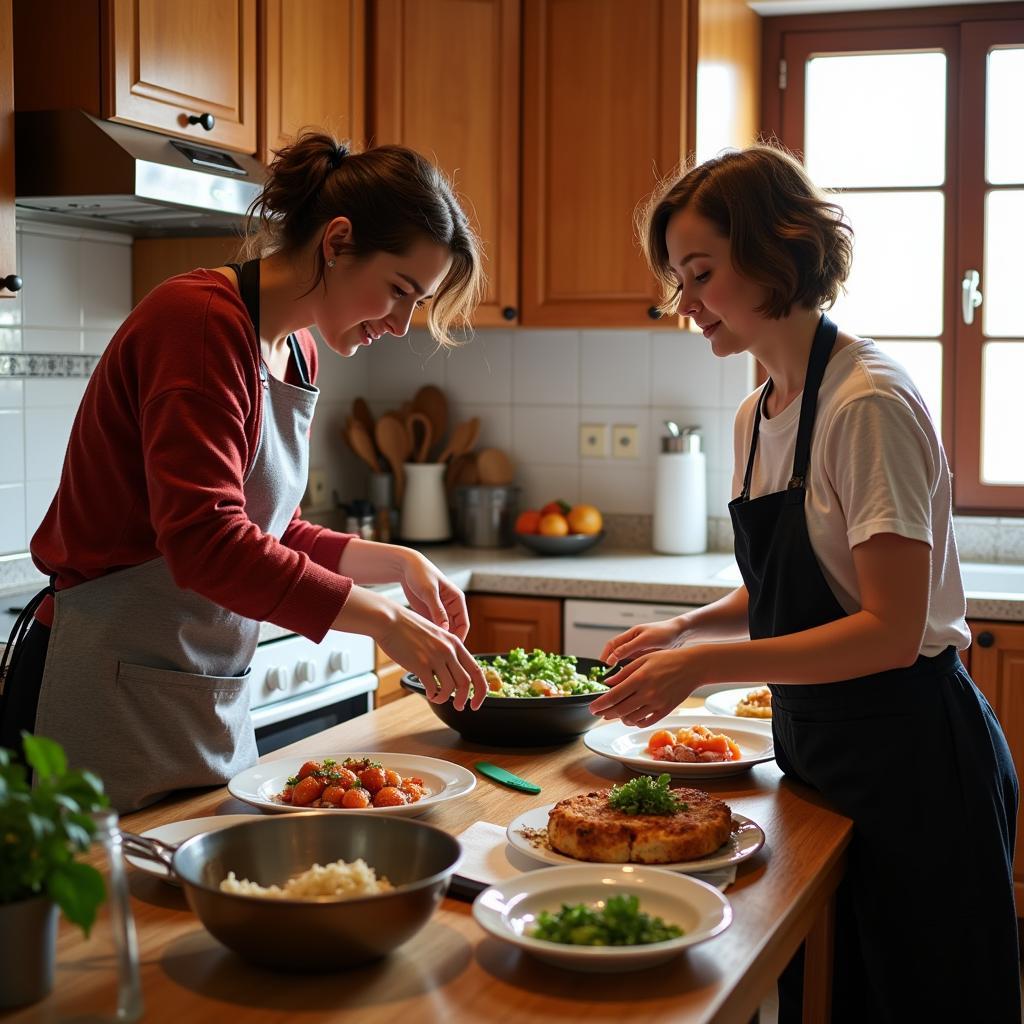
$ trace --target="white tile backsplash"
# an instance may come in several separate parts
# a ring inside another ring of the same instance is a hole
[[[23,318],[26,326],[80,328],[82,324],[82,304],[78,242],[69,238],[25,230],[23,234],[22,266],[23,270]]]
[[[83,351],[82,331],[77,328],[60,329],[56,328],[37,328],[25,326],[22,330],[22,351],[32,353],[78,353]]]
[[[26,550],[27,546],[26,535],[26,518],[25,485],[20,484],[0,485],[0,552],[14,552]]]
[[[0,379],[0,409],[22,409],[24,401],[24,381],[16,379]]]
[[[56,493],[60,478],[59,474],[36,480],[28,480],[25,485],[25,499],[27,540],[31,541],[32,536],[48,510]]]
[[[118,328],[126,315],[125,310],[131,310],[131,248],[125,245],[106,241],[95,241],[83,239],[78,244],[79,271],[81,294],[82,322],[91,326]]]
[[[554,464],[575,463],[578,459],[578,410],[575,405],[563,406],[549,406],[517,405],[512,408],[512,456],[517,463]]]
[[[646,332],[630,332],[625,339],[622,332],[606,331],[582,331],[580,342],[580,363],[581,373],[580,402],[584,405],[600,405],[645,406],[650,402],[651,388],[651,373],[650,366],[652,339]]]
[[[419,387],[426,384],[443,385],[445,375],[445,353],[438,350],[427,332],[415,330],[405,338],[383,337],[364,352],[359,352],[353,359],[368,357],[368,390],[373,397],[399,401],[410,400]]]
[[[512,403],[512,348],[515,335],[509,331],[479,331],[473,340],[453,350],[446,355],[445,366],[445,387],[459,398],[471,403]]]
[[[25,472],[24,421],[22,409],[0,409],[0,485],[21,484],[24,480]]]
[[[512,348],[512,399],[514,404],[575,406],[579,400],[580,358],[580,336],[578,331],[517,331],[513,339]]]
[[[519,509],[538,508],[550,501],[561,500],[574,504],[581,500],[580,485],[581,471],[578,464],[568,464],[560,466],[523,463],[516,466],[516,481],[521,488]]]

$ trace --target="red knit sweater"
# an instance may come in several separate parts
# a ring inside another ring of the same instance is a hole
[[[163,556],[177,584],[243,616],[284,626],[319,642],[348,597],[353,582],[336,571],[348,536],[303,522],[296,512],[280,541],[260,530],[246,515],[243,481],[258,447],[262,412],[259,344],[240,296],[222,275],[200,269],[163,282],[136,307],[108,345],[89,382],[72,429],[58,491],[30,546],[34,563],[62,589]],[[308,330],[297,333],[313,380],[316,375],[316,345]],[[36,615],[43,624],[52,624],[53,604],[47,599]]]

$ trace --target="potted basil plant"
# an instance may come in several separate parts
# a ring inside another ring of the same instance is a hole
[[[0,1008],[38,1001],[50,992],[53,984],[57,909],[88,936],[105,895],[104,879],[98,870],[75,858],[90,846],[97,827],[91,815],[109,804],[99,778],[87,771],[67,771],[67,759],[61,746],[53,740],[23,733],[25,757],[35,776],[35,784],[30,786],[27,769],[16,761],[11,751],[0,747],[0,950]]]

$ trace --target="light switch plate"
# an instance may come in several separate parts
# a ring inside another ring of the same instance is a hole
[[[601,423],[580,424],[579,453],[582,458],[598,458],[607,457],[609,453],[608,444],[609,433],[607,424]]]
[[[636,424],[615,424],[612,429],[612,453],[615,458],[635,459],[639,458],[638,441],[638,429]]]

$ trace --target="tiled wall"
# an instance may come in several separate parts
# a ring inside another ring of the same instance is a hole
[[[0,353],[99,354],[131,308],[131,240],[122,235],[57,227],[28,221],[17,229],[17,265],[25,285],[15,298],[0,300]],[[51,377],[24,379],[0,377],[0,554],[26,550],[28,541],[49,505],[57,485],[70,428],[87,381],[85,377]]]
[[[368,400],[377,414],[410,398],[421,384],[432,383],[445,389],[455,421],[478,415],[483,425],[479,445],[505,448],[515,461],[524,507],[559,498],[593,503],[608,513],[649,514],[652,506],[653,469],[665,418],[702,427],[707,458],[709,515],[724,516],[730,495],[732,423],[736,407],[752,386],[752,361],[746,356],[717,360],[703,337],[679,331],[480,330],[469,344],[450,352],[437,352],[426,333],[414,330],[407,339],[383,338],[364,355],[369,365]],[[579,457],[580,424],[630,425],[638,427],[638,457],[634,459]]]

